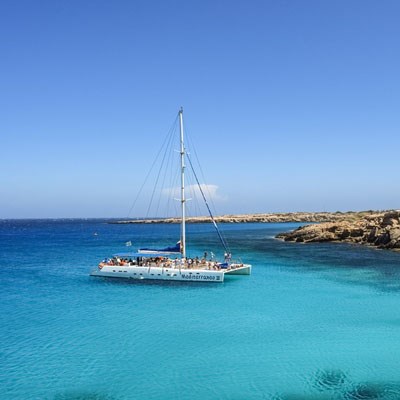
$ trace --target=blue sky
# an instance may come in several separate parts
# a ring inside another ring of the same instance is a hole
[[[195,142],[206,181],[202,183],[214,186],[216,213],[359,210],[399,208],[400,90],[400,1],[224,1],[17,1],[3,0],[0,5],[0,152],[0,218],[51,217],[121,217],[126,216],[146,172],[181,105],[185,108],[185,127]],[[139,204],[132,216],[141,216],[145,206]]]

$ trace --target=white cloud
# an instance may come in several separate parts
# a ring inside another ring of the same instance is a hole
[[[223,202],[227,200],[227,197],[219,194],[218,192],[219,186],[212,184],[200,184],[202,190],[208,202]],[[192,197],[197,199],[200,201],[202,200],[202,196],[198,185],[189,185],[185,187],[185,194],[188,199]],[[180,193],[181,187],[174,187],[172,188],[167,188],[163,190],[163,194],[169,197],[180,198]]]

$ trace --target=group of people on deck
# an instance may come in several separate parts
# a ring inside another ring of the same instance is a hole
[[[210,269],[218,270],[222,268],[227,268],[231,258],[229,253],[225,253],[225,261],[223,264],[213,260],[213,253],[209,262],[207,259],[207,252],[205,252],[204,257],[200,259],[199,257],[182,259],[177,258],[173,259],[161,256],[157,257],[140,257],[134,259],[130,258],[124,258],[116,256],[104,259],[100,264],[99,267],[110,266],[142,266],[168,268],[186,268],[190,269],[192,268]]]
[[[107,258],[102,261],[101,264],[105,265],[114,266],[130,266],[137,265],[137,262],[133,261],[130,257],[130,259],[124,258],[114,257],[112,258]]]

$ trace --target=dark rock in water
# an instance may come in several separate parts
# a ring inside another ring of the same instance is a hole
[[[323,370],[316,373],[313,385],[320,393],[289,393],[281,394],[270,397],[271,400],[358,400],[400,400],[400,385],[392,383],[352,383],[348,378],[345,373],[339,370]]]
[[[370,400],[381,399],[384,392],[379,386],[365,384],[361,384],[343,394],[346,400]]]
[[[348,379],[345,373],[339,370],[325,370],[317,372],[313,385],[320,391],[331,390],[335,391],[339,389],[343,388],[344,385],[348,384]]]
[[[373,245],[383,249],[400,250],[400,211],[385,212],[363,215],[358,218],[354,218],[354,214],[349,220],[348,214],[343,220],[338,221],[302,226],[293,231],[277,235],[276,237],[284,239],[286,241],[292,241],[301,243],[324,242],[344,242]]]
[[[344,393],[343,398],[346,400],[400,400],[400,386],[398,385],[387,383],[363,383],[357,385]]]

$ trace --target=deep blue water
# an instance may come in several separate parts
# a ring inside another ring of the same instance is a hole
[[[253,263],[252,276],[231,277],[222,284],[192,283],[135,283],[89,277],[89,273],[103,257],[128,248],[123,244],[130,239],[135,249],[152,241],[167,245],[177,241],[177,225],[111,225],[99,220],[0,221],[0,399],[100,400],[147,399],[361,399],[400,399],[400,254],[344,244],[302,244],[286,243],[273,239],[276,233],[295,228],[296,224],[227,224],[222,227],[234,255],[241,254],[243,261]],[[213,228],[205,225],[189,226],[190,253],[212,251],[218,254]]]

